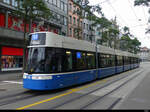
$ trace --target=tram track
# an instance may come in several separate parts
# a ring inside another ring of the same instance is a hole
[[[0,106],[2,106],[18,102],[19,101],[26,100],[34,97],[41,96],[43,94],[51,94],[54,92],[49,93],[51,92],[49,91],[45,93],[46,92],[41,92],[28,90],[26,91],[25,91],[13,94],[8,95],[1,97],[0,98],[1,99],[0,102]],[[122,76],[115,80],[108,83],[103,86],[91,91],[87,93],[71,99],[64,102],[55,106],[54,106],[51,108],[49,109],[55,109],[67,104],[72,102],[78,99],[80,99],[86,96],[91,94],[92,93],[100,90],[116,82],[129,76],[130,75],[127,75],[123,76],[122,78]],[[96,100],[94,100],[91,102],[86,103],[86,105],[82,106],[81,109],[83,109],[87,107],[89,105],[94,104],[92,103],[96,102]],[[115,102],[113,103],[115,104],[111,104],[113,105],[109,107],[112,108],[119,100]],[[139,75],[142,71],[141,70],[137,72],[141,72],[139,73],[138,73]],[[103,96],[103,97],[107,96],[107,94]],[[135,78],[134,76],[132,79]],[[109,92],[108,95],[110,94]],[[97,98],[100,99],[102,98]]]
[[[83,94],[79,96],[66,101],[62,103],[52,107],[49,109],[54,109],[52,110],[59,108],[75,101],[85,97],[95,92],[105,88],[111,85],[112,84],[124,79],[128,77],[129,76],[131,76],[129,75],[131,74],[127,75],[113,81],[104,85],[104,86],[98,88],[87,93]],[[86,103],[86,104],[79,108],[80,109],[82,110],[85,109],[91,105],[107,96],[119,89],[130,81],[139,76],[139,74],[143,71],[137,71],[139,72],[135,74],[137,75],[131,77],[131,78],[126,81],[125,82],[114,89],[110,91],[102,96],[98,97],[96,100],[92,100],[92,101]],[[118,98],[117,100],[112,103],[112,105],[110,105],[109,109],[112,109],[121,99],[122,98]]]
[[[43,94],[47,94],[42,92],[37,92],[29,90],[28,90],[26,91],[25,91],[13,94],[8,95],[1,97],[0,98],[1,99],[0,102],[0,106],[3,106],[9,104],[16,103],[18,101],[27,100],[25,99],[30,99],[30,98],[39,96]]]
[[[82,111],[82,109],[86,109],[86,108],[100,100],[114,92],[119,89],[132,80],[139,76],[141,72],[139,73],[138,74],[138,75],[133,76],[133,77],[126,81],[125,82],[114,89],[107,93],[102,96],[101,96],[95,100],[91,102],[89,102],[85,105],[80,108]],[[107,109],[111,109],[118,103],[120,103],[118,102],[122,99],[120,98],[117,99],[117,100],[112,103],[112,105]]]

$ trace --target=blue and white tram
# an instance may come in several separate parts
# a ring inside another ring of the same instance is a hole
[[[124,52],[117,50],[98,45],[97,47],[93,44],[89,42],[81,40],[78,40],[71,38],[64,37],[50,32],[39,32],[35,33],[30,34],[30,44],[28,47],[28,54],[26,68],[25,72],[23,76],[23,87],[28,89],[35,90],[50,90],[67,87],[73,85],[79,84],[94,80],[98,78],[100,78],[108,76],[128,70],[138,67],[139,67],[139,63],[138,58],[137,56],[127,52]]]

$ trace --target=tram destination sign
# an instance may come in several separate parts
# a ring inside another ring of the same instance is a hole
[[[45,44],[46,34],[44,33],[39,33],[35,34],[32,34],[30,37],[30,45],[44,45]]]

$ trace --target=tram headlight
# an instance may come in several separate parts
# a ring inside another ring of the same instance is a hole
[[[25,75],[23,75],[23,79],[26,79],[28,77]]]

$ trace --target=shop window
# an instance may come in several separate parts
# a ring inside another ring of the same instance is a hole
[[[2,71],[17,70],[21,70],[23,66],[23,49],[21,48],[5,47],[2,47],[2,57],[1,58],[2,64],[1,68],[2,66]]]
[[[2,56],[1,60],[2,58],[2,71],[13,70],[21,70],[23,65],[23,57],[21,56]]]

